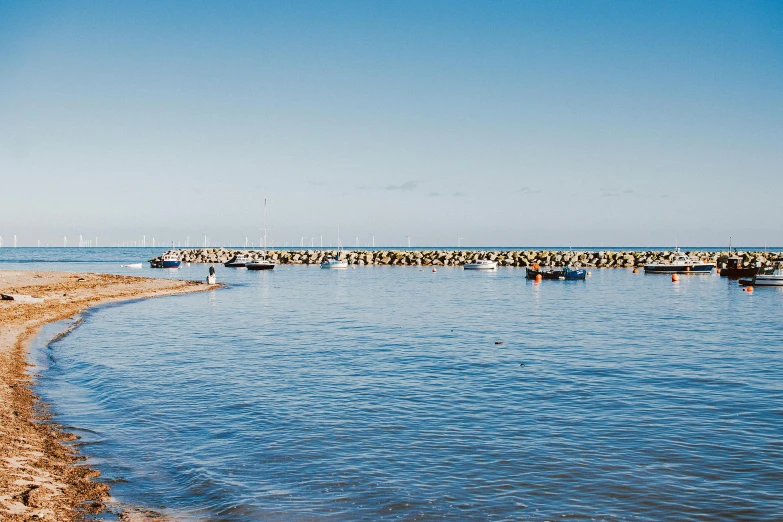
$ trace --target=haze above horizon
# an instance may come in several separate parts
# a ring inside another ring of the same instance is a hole
[[[0,235],[7,247],[15,234],[24,247],[98,237],[106,245],[157,237],[160,244],[209,236],[213,244],[242,245],[245,236],[258,245],[264,196],[268,199],[275,244],[294,244],[324,235],[324,244],[335,244],[339,225],[343,244],[407,245],[456,246],[458,237],[467,245],[720,245],[729,243],[783,245],[783,207],[776,196],[783,192],[783,3],[775,2],[478,3],[474,2],[232,2],[227,4],[176,1],[117,3],[1,2],[0,13]]]

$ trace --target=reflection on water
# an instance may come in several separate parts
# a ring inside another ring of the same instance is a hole
[[[264,273],[218,268],[218,279],[231,284],[230,289],[108,307],[86,315],[83,325],[49,349],[55,356],[43,373],[37,390],[53,405],[62,423],[79,429],[84,451],[96,462],[117,499],[211,520],[486,520],[575,518],[660,520],[777,519],[783,517],[782,327],[783,292],[763,288],[750,295],[717,276],[690,276],[673,285],[669,277],[634,275],[628,270],[596,270],[586,282],[525,282],[523,270],[503,269],[487,274],[442,267],[436,274],[413,267],[366,267],[340,272],[295,266]],[[192,264],[175,275],[202,280],[208,267]]]

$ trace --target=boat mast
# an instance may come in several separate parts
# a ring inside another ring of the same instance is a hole
[[[264,256],[266,259],[267,253],[267,201],[264,197],[264,204],[263,217],[264,227],[263,232],[264,230],[263,240]]]

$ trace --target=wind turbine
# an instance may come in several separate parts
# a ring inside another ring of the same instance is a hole
[[[0,247],[2,247],[3,243],[2,236],[0,236]]]
[[[460,241],[466,239],[458,236],[457,241],[457,247],[460,248],[461,244],[460,246]]]
[[[13,235],[14,243],[14,248],[18,247],[17,246],[17,238],[16,234]]]
[[[67,247],[67,237],[65,236],[63,236],[64,247]]]
[[[407,242],[408,244],[407,245],[409,249],[411,247],[410,240],[411,239],[410,236],[404,236],[407,238]]]

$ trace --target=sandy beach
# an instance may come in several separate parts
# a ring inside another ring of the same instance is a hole
[[[56,425],[47,422],[47,411],[31,390],[32,378],[27,361],[28,344],[43,324],[71,317],[96,304],[207,290],[217,287],[191,281],[157,279],[100,274],[33,271],[0,271],[0,293],[12,296],[13,300],[0,300],[0,520],[79,520],[86,514],[100,512],[108,495],[108,487],[92,480],[99,473],[80,463],[85,459],[71,447],[62,443],[76,438]]]

